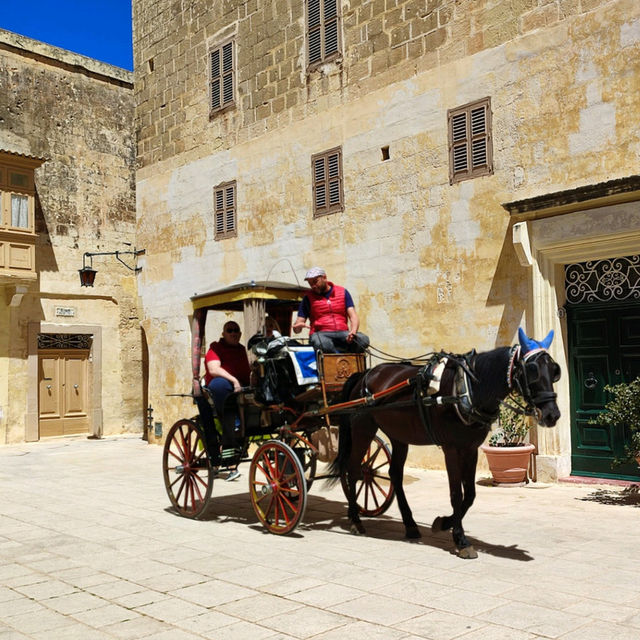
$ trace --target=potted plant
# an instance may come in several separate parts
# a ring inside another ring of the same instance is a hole
[[[496,428],[492,431],[487,444],[483,444],[480,448],[485,454],[495,484],[506,484],[521,483],[527,481],[527,474],[531,454],[535,449],[534,445],[525,441],[532,423],[529,418],[512,410],[503,404],[500,408]],[[515,403],[515,398],[510,399]]]
[[[640,466],[640,376],[629,383],[622,383],[615,385],[606,385],[604,390],[611,394],[611,398],[603,410],[591,423],[605,425],[621,425],[628,429],[630,436],[630,440],[625,446],[623,457],[615,459],[613,465],[619,465],[624,463],[636,461]]]

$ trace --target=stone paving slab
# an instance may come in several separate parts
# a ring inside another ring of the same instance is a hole
[[[304,521],[289,537],[265,533],[251,508],[247,486],[248,464],[241,467],[242,476],[234,482],[215,481],[211,504],[201,521],[180,518],[171,510],[161,476],[161,447],[149,445],[135,436],[99,439],[69,438],[0,447],[0,640],[115,639],[192,640],[206,638],[218,640],[499,640],[640,638],[640,554],[639,499],[620,486],[565,484],[498,488],[479,481],[476,501],[465,520],[466,532],[480,555],[475,561],[457,558],[449,533],[431,534],[430,524],[436,516],[449,514],[447,479],[443,472],[406,469],[406,493],[423,536],[408,543],[395,505],[383,516],[365,521],[367,536],[348,534],[345,501],[339,486],[329,489],[316,481],[310,493]]]

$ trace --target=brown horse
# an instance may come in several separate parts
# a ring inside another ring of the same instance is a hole
[[[411,381],[404,389],[341,419],[338,456],[332,466],[331,472],[346,476],[348,511],[352,533],[364,533],[357,502],[356,485],[362,474],[361,461],[378,429],[386,434],[392,446],[389,475],[395,491],[408,539],[421,536],[406,499],[402,484],[404,467],[409,445],[440,445],[444,451],[453,514],[436,518],[432,526],[433,531],[451,530],[460,557],[475,558],[477,554],[465,535],[461,521],[475,499],[475,476],[479,445],[483,443],[498,412],[500,404],[513,389],[517,390],[526,402],[525,413],[536,416],[540,425],[552,428],[560,417],[552,384],[560,378],[560,368],[546,351],[553,337],[552,331],[542,343],[531,340],[520,329],[520,346],[502,347],[484,353],[455,356],[450,354],[441,377],[439,392],[427,397],[425,390],[430,381],[430,368],[400,363],[382,364],[350,378],[343,391],[343,401],[369,397],[404,381]]]

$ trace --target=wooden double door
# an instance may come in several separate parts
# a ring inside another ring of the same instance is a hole
[[[89,363],[89,349],[50,349],[38,351],[39,367],[39,436],[41,437],[88,433],[90,427],[89,414],[89,387],[88,383]]]
[[[570,366],[571,411],[572,427],[572,474],[635,480],[640,479],[640,471],[635,464],[612,466],[614,459],[622,455],[631,434],[621,425],[600,425],[589,422],[602,411],[609,398],[604,386],[630,382],[640,375],[640,303],[611,302],[605,305],[585,304],[567,307]]]

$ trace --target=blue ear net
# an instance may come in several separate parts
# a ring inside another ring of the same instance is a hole
[[[548,349],[552,342],[554,335],[554,330],[551,330],[543,340],[539,342],[531,338],[527,337],[521,327],[518,330],[519,341],[523,351],[525,353],[538,348]]]

